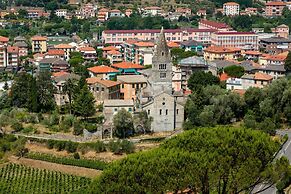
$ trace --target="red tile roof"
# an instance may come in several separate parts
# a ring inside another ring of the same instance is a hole
[[[212,27],[221,29],[226,28],[230,28],[227,24],[214,21],[206,20],[207,19],[203,19],[199,21],[201,22],[200,23],[210,26],[212,26]]]
[[[203,51],[205,52],[216,53],[229,53],[238,52],[242,50],[239,48],[232,48],[230,47],[228,48],[220,46],[211,46],[207,48]]]
[[[97,51],[92,47],[82,47],[78,49],[80,50],[78,51]]]
[[[121,55],[121,53],[119,51],[115,50],[111,50],[107,52],[107,54],[114,55]]]
[[[226,73],[222,73],[219,77],[220,81],[225,81],[229,78],[231,77]]]
[[[137,42],[133,44],[140,47],[154,47],[154,43],[152,42],[146,42],[140,41],[142,42]]]
[[[111,67],[103,65],[99,66],[97,66],[89,68],[87,69],[90,71],[96,74],[100,74],[111,73],[118,73],[119,71]]]
[[[266,6],[285,6],[286,4],[287,3],[281,2],[277,1],[279,2],[275,1],[270,2],[266,3]]]
[[[49,51],[45,54],[48,55],[65,55],[65,54],[64,50],[55,49],[52,49],[48,50]]]
[[[228,3],[224,3],[223,5],[230,6],[238,6],[239,4],[235,2],[226,2]]]
[[[9,38],[2,36],[0,36],[0,42],[8,42],[9,40]]]
[[[257,80],[262,80],[269,81],[273,79],[274,78],[270,75],[262,73],[256,72],[254,76],[254,79]]]
[[[168,42],[167,44],[169,48],[176,48],[180,46],[178,43],[172,42]]]
[[[33,41],[47,41],[47,37],[41,36],[34,36],[30,39]]]
[[[123,69],[143,69],[144,67],[144,66],[137,64],[136,64],[129,62],[120,62],[122,63],[117,63],[112,65],[112,67]]]
[[[10,53],[17,53],[18,55],[19,51],[19,47],[13,46],[8,46],[7,48],[7,52]]]
[[[86,80],[88,84],[93,84],[98,83],[107,87],[112,87],[118,85],[120,85],[120,82],[108,80],[101,79],[96,77],[90,77],[92,78],[87,78]]]
[[[68,72],[60,71],[62,72],[57,72],[52,74],[53,77],[57,77],[69,74]]]
[[[115,50],[119,50],[119,49],[113,46],[109,46],[107,47],[103,47],[102,50],[105,51]]]
[[[55,45],[54,48],[59,49],[70,49],[74,47],[68,44],[57,44],[59,45]]]

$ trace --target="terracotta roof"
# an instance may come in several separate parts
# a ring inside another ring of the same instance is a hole
[[[137,39],[129,39],[125,41],[126,43],[130,44],[134,44],[140,41],[136,40]]]
[[[80,50],[78,51],[97,51],[92,47],[82,47],[78,49]]]
[[[145,10],[161,10],[161,8],[156,6],[151,6],[153,7],[145,7]]]
[[[136,64],[129,62],[120,62],[122,63],[117,63],[112,65],[112,67],[123,69],[143,69],[144,67],[144,66],[137,64]]]
[[[215,32],[215,34],[222,35],[256,35],[255,32],[243,32],[231,31],[229,32]]]
[[[7,48],[7,52],[10,53],[19,53],[19,47],[13,46],[8,46]]]
[[[171,41],[172,42],[168,42],[167,44],[169,48],[175,48],[179,47],[179,44]]]
[[[115,50],[119,50],[119,49],[113,46],[109,46],[107,47],[103,47],[102,50],[105,51]]]
[[[254,76],[254,79],[259,80],[264,80],[269,81],[273,79],[274,78],[270,75],[262,73],[256,72]]]
[[[211,46],[209,47],[205,49],[204,48],[204,52],[219,53],[229,53],[238,52],[242,50],[239,48],[230,48],[229,46],[229,48],[218,46]]]
[[[285,60],[287,56],[281,55],[269,55],[264,57],[265,60],[278,61],[285,61]]]
[[[0,36],[0,42],[8,42],[9,40],[9,38],[2,36]]]
[[[89,68],[87,69],[90,71],[97,74],[112,73],[118,73],[119,71],[111,67],[103,65],[99,66],[97,66]]]
[[[109,10],[105,8],[101,8],[98,12],[108,12]]]
[[[45,55],[41,53],[37,53],[33,55],[34,58],[41,57],[43,58],[44,56]]]
[[[227,24],[214,21],[206,20],[207,19],[204,19],[200,20],[200,23],[202,23],[206,25],[212,26],[213,27],[222,29],[223,28],[230,28]]]
[[[229,78],[231,77],[226,73],[222,73],[219,77],[220,81],[225,81]]]
[[[92,78],[87,78],[86,80],[88,84],[93,84],[98,83],[107,87],[112,87],[120,84],[120,83],[116,81],[106,80],[95,77],[90,77]]]
[[[57,77],[69,74],[70,73],[66,72],[60,71],[62,72],[57,72],[52,74],[53,77]]]
[[[277,1],[279,2],[275,1],[270,2],[266,3],[266,6],[285,6],[286,4],[287,3],[281,2]]]
[[[236,89],[232,91],[236,93],[237,93],[241,96],[243,96],[245,94],[246,90],[242,89]]]
[[[34,36],[30,39],[33,41],[47,41],[47,37],[41,36]]]
[[[160,29],[145,29],[143,30],[104,30],[103,32],[106,34],[118,33],[122,34],[127,33],[160,33]],[[201,29],[193,28],[190,28],[186,29],[166,29],[165,28],[164,33],[173,33],[186,31],[189,32],[214,32],[217,30],[211,29]]]
[[[48,55],[65,55],[65,54],[64,50],[55,49],[52,49],[48,50],[49,51],[45,54]]]
[[[55,45],[54,48],[61,49],[69,49],[74,47],[68,44],[57,44],[59,45]]]
[[[121,55],[121,53],[119,51],[115,50],[111,50],[107,52],[107,54],[114,55]]]
[[[239,4],[235,2],[226,2],[228,3],[224,3],[223,5],[232,6],[238,6]]]
[[[243,54],[250,55],[262,55],[262,53],[258,51],[247,51]]]
[[[152,42],[146,42],[140,41],[142,42],[137,42],[133,44],[140,47],[154,47],[154,43]]]

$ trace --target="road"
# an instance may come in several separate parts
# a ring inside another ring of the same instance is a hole
[[[278,129],[277,134],[282,136],[287,135],[288,135],[288,139],[284,145],[283,146],[281,150],[277,153],[276,158],[281,158],[283,156],[287,157],[291,165],[291,130],[279,130]],[[277,190],[275,185],[271,187],[259,193],[262,194],[276,194]],[[252,192],[251,193],[253,194],[259,191],[264,189],[265,188],[269,187],[269,185],[265,185],[261,184],[254,188]]]

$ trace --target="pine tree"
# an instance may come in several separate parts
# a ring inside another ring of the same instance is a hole
[[[75,115],[84,117],[85,119],[90,116],[92,116],[94,115],[96,111],[95,102],[94,96],[92,94],[89,90],[87,85],[85,84],[78,94],[77,94],[76,98],[73,103],[73,107]]]

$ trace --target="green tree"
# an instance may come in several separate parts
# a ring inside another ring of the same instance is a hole
[[[72,113],[72,103],[74,94],[76,91],[76,89],[77,85],[76,80],[68,79],[65,83],[63,87],[63,91],[67,96],[68,94],[69,106],[69,111],[71,115]]]
[[[139,126],[143,128],[144,132],[150,132],[151,128],[151,124],[153,120],[153,118],[148,116],[147,112],[145,111],[143,111],[133,117],[134,125],[135,127]]]
[[[51,75],[49,72],[40,72],[37,78],[37,85],[38,103],[38,108],[43,112],[50,112],[54,110],[56,105],[55,103],[54,96],[56,90],[52,82]]]
[[[188,88],[192,91],[198,91],[202,89],[202,87],[204,87],[208,85],[218,85],[220,83],[219,78],[211,74],[211,72],[207,72],[207,73],[202,71],[193,72],[188,81]]]
[[[289,165],[288,160],[283,158],[272,163],[274,154],[280,147],[279,142],[273,141],[267,134],[249,129],[226,127],[218,127],[214,128],[201,128],[185,132],[173,138],[168,140],[158,148],[150,151],[133,154],[122,160],[111,164],[92,185],[91,192],[94,193],[159,193],[172,192],[176,193],[189,187],[194,193],[199,192],[203,194],[216,193],[220,194],[231,193],[240,193],[247,192],[256,185],[267,182],[271,185],[282,179],[285,175]]]
[[[121,138],[125,138],[133,134],[134,130],[133,119],[132,114],[123,108],[121,110],[120,109],[116,115],[114,115],[113,122],[115,130],[114,133],[117,137]]]
[[[84,117],[85,119],[89,117],[94,115],[96,112],[95,104],[95,100],[93,95],[89,90],[87,85],[86,83],[77,95],[73,102],[73,108],[74,112],[76,115]]]
[[[244,75],[244,71],[245,71],[243,67],[242,66],[232,65],[233,66],[229,66],[224,68],[224,72],[228,74],[229,76],[239,78],[243,76]]]
[[[291,72],[291,52],[289,52],[286,59],[285,60],[284,66],[286,71],[287,75]]]

